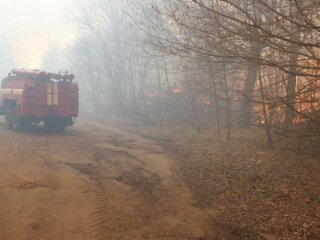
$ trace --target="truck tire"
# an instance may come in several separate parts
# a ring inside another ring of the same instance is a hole
[[[26,129],[28,125],[28,121],[25,119],[20,117],[19,111],[19,107],[15,104],[13,104],[12,103],[10,112],[11,114],[10,118],[11,124],[10,122],[11,127],[10,129],[17,131],[25,130]]]
[[[7,105],[6,107],[5,105],[5,124],[7,129],[13,129],[12,120],[12,109],[11,105]]]
[[[57,124],[59,125],[55,126],[55,132],[60,133],[64,132],[66,128],[66,125],[62,124]]]
[[[62,123],[53,121],[45,121],[44,124],[45,128],[50,132],[55,133],[61,133],[65,131],[66,125]]]
[[[12,128],[12,129],[16,131],[20,130],[20,119],[18,106],[16,104],[12,106],[11,114]]]

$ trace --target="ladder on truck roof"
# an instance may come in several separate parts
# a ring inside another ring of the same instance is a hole
[[[63,80],[67,80],[71,81],[76,77],[72,74],[69,74],[68,71],[64,70],[60,70],[59,73],[50,73],[45,71],[37,70],[27,70],[23,69],[17,70],[18,69],[14,69],[10,72],[16,76],[27,77],[37,78],[46,79],[50,80],[48,79]]]

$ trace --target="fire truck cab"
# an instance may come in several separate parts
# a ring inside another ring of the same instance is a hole
[[[44,122],[45,127],[53,131],[63,131],[66,126],[72,126],[76,117],[78,117],[79,111],[79,101],[78,84],[74,82],[74,75],[70,74],[66,71],[58,73],[49,73],[44,71],[34,70],[19,70],[13,69],[9,76],[3,79],[0,90],[0,114],[4,115],[7,129],[20,130],[35,122],[35,123]]]

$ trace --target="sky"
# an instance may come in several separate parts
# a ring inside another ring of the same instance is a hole
[[[28,68],[41,68],[41,60],[47,49],[53,46],[61,49],[71,43],[74,37],[75,33],[73,25],[70,21],[72,10],[70,8],[71,4],[71,0],[0,0],[0,39],[5,41],[9,44],[17,66],[13,67]]]

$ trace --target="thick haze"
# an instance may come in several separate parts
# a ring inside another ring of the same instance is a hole
[[[70,5],[70,0],[0,0],[0,7],[1,11],[0,18],[0,40],[10,46],[13,58],[15,59],[16,67],[33,68],[39,68],[43,56],[50,46],[59,47],[65,46],[72,41],[74,34],[73,28],[69,20],[72,9],[69,9]]]

